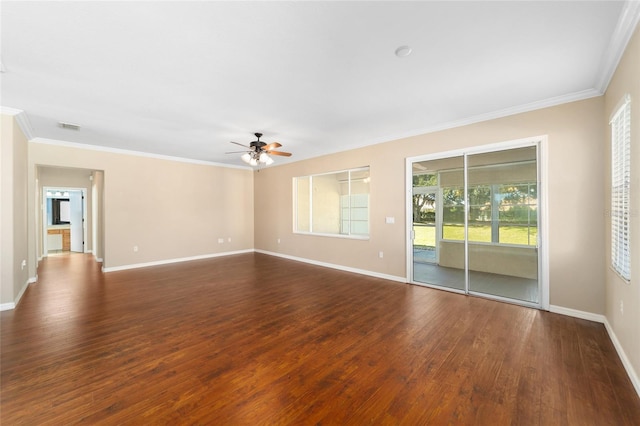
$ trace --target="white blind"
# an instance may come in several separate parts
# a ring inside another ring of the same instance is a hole
[[[631,142],[630,119],[630,99],[627,95],[624,100],[623,104],[617,111],[610,122],[612,134],[611,195],[611,263],[615,271],[626,280],[630,280],[630,187],[631,179],[630,156]]]

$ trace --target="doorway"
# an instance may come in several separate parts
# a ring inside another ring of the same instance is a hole
[[[547,253],[543,246],[544,204],[544,181],[541,177],[541,154],[544,137],[499,144],[466,150],[411,158],[407,159],[407,181],[411,213],[407,219],[409,236],[407,272],[412,283],[444,289],[465,294],[472,294],[534,307],[548,307],[548,282],[542,254]]]
[[[86,217],[86,189],[82,188],[54,187],[43,187],[43,241],[44,255],[63,252],[76,252],[85,253]]]

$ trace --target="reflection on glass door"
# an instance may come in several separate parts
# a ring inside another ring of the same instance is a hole
[[[539,303],[538,279],[537,162],[536,146],[527,147],[472,155],[468,156],[467,190],[468,194],[468,245],[469,291],[534,303]]]
[[[411,162],[412,195],[412,259],[410,263],[413,282],[510,301],[539,306],[541,302],[539,271],[538,228],[538,143],[502,150],[479,152]]]
[[[413,243],[413,281],[443,287],[465,292],[464,247],[464,224],[463,157],[454,157],[413,163],[412,190],[412,199],[413,221],[412,227]]]

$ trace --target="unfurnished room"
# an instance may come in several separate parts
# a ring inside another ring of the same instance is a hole
[[[0,421],[2,425],[131,424],[302,425],[639,425],[640,413],[640,1],[54,1],[1,1],[0,6]]]

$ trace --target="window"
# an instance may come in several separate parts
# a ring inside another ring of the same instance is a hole
[[[443,204],[442,223],[442,238],[446,240],[464,240],[464,216],[465,212],[464,199],[464,187],[459,186],[453,187],[443,188],[442,193]]]
[[[468,235],[469,241],[533,246],[537,246],[537,185],[534,181],[525,183],[481,185],[470,186],[468,192],[469,198]],[[453,240],[464,240],[464,189],[461,187],[443,188],[443,213],[442,234],[444,239]]]
[[[623,104],[615,113],[610,123],[612,134],[611,139],[612,145],[611,160],[611,262],[614,270],[625,280],[630,280],[630,188],[631,177],[630,158],[631,143],[630,120],[630,98],[628,94],[623,100]]]
[[[294,233],[307,233],[330,236],[343,236],[357,238],[367,238],[369,234],[369,167],[294,178]]]

